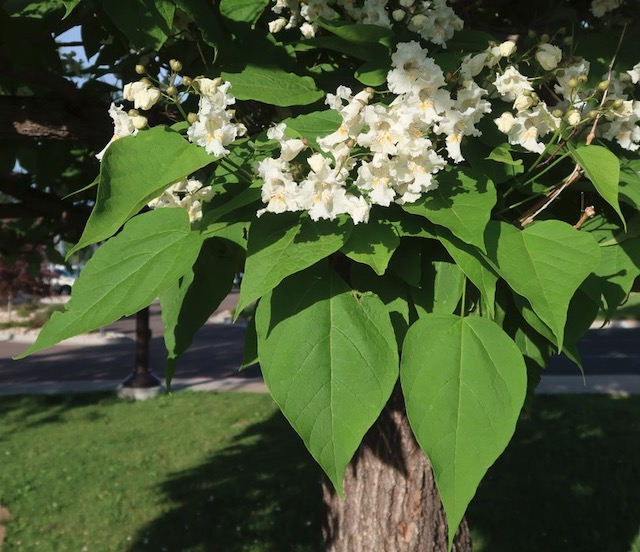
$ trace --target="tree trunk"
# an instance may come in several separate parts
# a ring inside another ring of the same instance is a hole
[[[328,552],[446,552],[448,543],[446,519],[433,476],[430,462],[415,440],[409,425],[401,392],[398,386],[379,419],[369,431],[347,470],[344,482],[345,500],[339,499],[328,479],[323,482],[323,497],[326,508],[326,515],[323,532]],[[458,552],[471,552],[471,541],[468,527],[464,519],[454,539],[453,551]]]

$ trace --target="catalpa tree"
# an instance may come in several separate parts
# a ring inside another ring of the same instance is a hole
[[[109,111],[114,123],[114,139],[98,154],[101,164],[96,204],[80,240],[71,252],[104,241],[79,277],[65,312],[54,314],[26,355],[133,313],[160,297],[165,325],[168,382],[194,334],[230,290],[235,272],[245,267],[237,311],[257,303],[246,337],[245,365],[259,363],[271,395],[327,475],[324,494],[328,509],[324,532],[329,550],[470,550],[465,511],[485,473],[509,443],[527,394],[532,392],[551,355],[562,352],[581,366],[576,344],[601,310],[609,318],[625,299],[640,271],[640,157],[639,59],[627,44],[638,23],[628,16],[638,6],[614,0],[509,6],[406,0],[223,0],[213,7],[203,1],[148,0],[147,17],[124,19],[103,6],[140,52],[141,62]],[[184,59],[164,59],[154,52],[182,40]],[[150,124],[155,110],[173,114],[174,125]],[[79,2],[64,2],[72,12]]]

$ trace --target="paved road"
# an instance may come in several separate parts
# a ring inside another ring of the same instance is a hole
[[[135,319],[131,317],[112,324],[106,330],[124,333],[132,338],[106,345],[82,346],[59,346],[40,352],[20,361],[14,361],[10,358],[25,351],[27,344],[0,341],[0,388],[46,385],[56,384],[51,388],[58,390],[77,382],[91,382],[97,386],[124,380],[133,369],[134,351]],[[580,373],[575,365],[563,357],[555,357],[546,371],[541,386],[544,392],[565,391],[585,392],[606,390],[640,392],[640,329],[611,329],[589,331],[579,346],[582,355],[588,386],[584,386]],[[244,328],[236,325],[206,324],[197,335],[191,348],[180,359],[176,377],[197,382],[229,383],[239,388],[256,385],[261,381],[260,371],[256,367],[238,373],[243,353]],[[163,329],[159,306],[155,303],[151,308],[150,324],[152,332],[150,347],[151,368],[158,376],[163,377],[166,352],[162,336]],[[237,293],[232,293],[223,303],[217,311],[233,308],[237,301]]]
[[[58,346],[39,352],[19,361],[14,361],[11,357],[23,352],[29,345],[22,343],[0,342],[0,385],[80,381],[111,382],[125,379],[133,369],[135,348],[135,317],[128,317],[109,326],[106,330],[123,333],[132,339],[118,340],[106,345],[80,346]],[[260,378],[259,370],[255,367],[238,373],[243,353],[244,328],[236,325],[207,324],[198,333],[191,348],[181,357],[176,376],[183,378],[203,378],[218,379],[233,376],[244,378]],[[158,304],[152,304],[150,311],[150,325],[152,333],[150,344],[150,365],[153,372],[162,377],[164,373],[164,364],[166,353],[162,336],[163,327]],[[220,305],[219,311],[235,306],[238,293],[233,293]]]
[[[586,376],[595,375],[640,375],[640,328],[613,328],[589,330],[578,345]],[[578,367],[564,356],[553,358],[548,370],[549,375],[572,375],[579,374]]]

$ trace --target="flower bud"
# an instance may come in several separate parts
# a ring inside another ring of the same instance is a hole
[[[142,75],[146,74],[146,69],[145,65],[141,64],[137,64],[135,67],[135,72],[140,75]]]
[[[576,88],[578,85],[578,80],[574,78],[571,78],[567,83],[567,85],[571,88]]]
[[[413,16],[410,21],[411,26],[418,30],[424,29],[423,28],[428,18],[424,15],[422,14],[418,14],[414,16]]]
[[[166,90],[166,94],[170,96],[175,96],[177,93],[177,88],[174,86],[169,86]]]
[[[536,31],[532,29],[528,30],[528,37],[532,39],[536,37],[537,35]]]
[[[135,117],[139,116],[139,111],[136,109],[130,109],[127,113],[129,117]]]
[[[550,39],[550,35],[546,33],[545,33],[540,36],[540,42],[544,43],[548,43]]]
[[[397,9],[392,12],[392,17],[394,21],[398,22],[402,21],[405,17],[405,11],[401,9]]]
[[[569,125],[574,126],[578,125],[580,123],[581,117],[580,113],[576,110],[568,110],[565,115],[565,119]]]
[[[401,7],[407,8],[412,7],[415,2],[415,0],[400,0],[399,3]]]
[[[558,33],[561,34],[565,34],[566,32],[566,27],[561,27],[558,29]]]
[[[139,116],[132,117],[131,121],[133,126],[137,129],[139,130],[145,128],[148,124],[148,120],[145,116],[137,115]]]
[[[579,84],[584,84],[586,83],[588,79],[586,75],[582,75],[578,76],[578,80],[577,78]]]
[[[182,76],[182,82],[184,86],[188,86],[187,87],[192,85],[193,81],[190,77],[186,76]]]
[[[609,87],[609,81],[600,81],[597,86],[598,90],[602,92],[606,91]]]
[[[616,109],[620,109],[623,105],[624,103],[622,99],[616,99],[613,103],[613,108]]]
[[[556,117],[557,118],[562,118],[564,114],[564,112],[560,109],[556,108],[551,112],[552,116]]]
[[[569,46],[571,46],[573,43],[573,36],[565,36],[563,40],[564,45]]]
[[[196,113],[190,112],[187,117],[187,121],[191,124],[195,124],[199,119],[198,115]]]
[[[179,72],[181,71],[183,67],[181,62],[180,61],[175,59],[171,59],[169,62],[170,68],[175,72]]]
[[[590,119],[596,119],[599,113],[597,110],[591,110],[587,115],[587,117]]]
[[[153,85],[152,81],[148,78],[147,77],[143,77],[139,82],[143,83],[149,86],[151,86]]]

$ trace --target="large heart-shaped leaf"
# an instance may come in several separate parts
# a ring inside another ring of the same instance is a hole
[[[355,261],[368,265],[379,275],[384,274],[395,249],[400,245],[400,239],[393,225],[385,221],[372,220],[368,223],[355,226],[342,250],[347,256]]]
[[[514,342],[493,321],[475,316],[463,318],[454,315],[432,314],[422,318],[411,326],[406,336],[402,351],[401,380],[409,420],[417,440],[431,461],[437,485],[447,515],[450,543],[470,501],[486,471],[503,451],[511,438],[525,397],[526,387],[526,368],[521,354]]]
[[[106,326],[122,317],[132,314],[147,306],[166,289],[189,270],[197,258],[202,242],[200,234],[192,231],[187,213],[180,208],[166,208],[149,212],[133,218],[118,235],[105,243],[86,264],[74,286],[71,299],[67,304],[64,312],[55,312],[42,329],[36,341],[20,358],[39,350],[49,347],[65,339]]]
[[[462,168],[458,170],[439,173],[437,179],[439,184],[437,189],[428,192],[417,203],[402,205],[406,211],[423,216],[435,224],[443,226],[463,241],[474,245],[483,250],[485,246],[483,237],[485,228],[490,219],[491,211],[496,202],[496,192],[493,183],[481,172],[466,168]]]
[[[239,312],[251,303],[278,285],[285,277],[309,267],[336,251],[344,244],[350,233],[352,226],[348,219],[343,222],[323,220],[313,221],[309,219],[299,222],[297,213],[284,213],[282,214],[266,214],[252,224],[249,233],[246,265],[237,310]]]
[[[152,199],[158,196],[173,183],[212,162],[213,158],[202,148],[188,142],[179,134],[165,127],[156,127],[150,130],[142,132],[135,136],[121,138],[110,145],[103,158],[96,203],[79,242],[70,251],[68,255],[87,246],[109,238],[130,218],[140,211],[142,207]]]
[[[324,94],[316,86],[312,78],[307,76],[302,77],[274,66],[268,67],[248,65],[239,73],[222,73],[222,78],[231,82],[233,95],[240,100],[253,100],[281,107],[310,104],[322,98]]]
[[[559,349],[563,348],[564,330],[569,304],[575,292],[588,275],[596,269],[600,260],[600,249],[592,236],[588,233],[579,231],[564,222],[549,220],[530,225],[523,232],[508,224],[493,222],[488,225],[486,236],[488,255],[495,263],[500,274],[515,292],[527,298],[536,314],[552,331]]]
[[[603,199],[612,206],[624,224],[626,224],[619,205],[619,195],[620,163],[617,157],[608,149],[604,147],[596,145],[588,145],[575,149],[571,148],[571,153],[575,160],[583,169],[585,173]]]
[[[393,330],[385,305],[373,294],[356,295],[326,264],[288,278],[259,302],[255,316],[260,362],[266,383],[274,399],[316,460],[322,467],[340,494],[345,470],[365,434],[378,417],[391,394],[398,376],[398,354]]]
[[[169,386],[175,370],[179,356],[183,354],[191,344],[194,336],[231,290],[234,276],[239,271],[240,263],[238,258],[224,240],[214,238],[205,241],[194,265],[184,276],[161,294],[160,298],[164,327],[164,339],[168,354],[165,372],[166,381]]]

